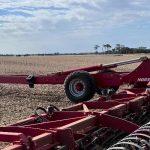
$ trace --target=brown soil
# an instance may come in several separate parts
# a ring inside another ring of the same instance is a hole
[[[41,106],[45,107],[50,104],[53,104],[59,107],[65,107],[72,104],[66,97],[63,89],[63,85],[36,85],[34,89],[29,88],[28,85],[24,85],[0,84],[0,125],[4,125],[15,122],[20,119],[26,117],[32,113],[37,106]],[[86,66],[90,66],[99,64],[103,63],[107,63],[131,59],[143,56],[144,55],[89,55],[84,56],[45,56],[37,57],[39,56],[31,57],[0,57],[0,74],[32,74],[30,73],[39,74],[45,74],[64,70],[81,67]],[[133,64],[118,68],[119,71],[125,71],[132,70],[137,65]]]

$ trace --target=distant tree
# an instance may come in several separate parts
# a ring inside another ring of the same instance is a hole
[[[94,48],[96,54],[98,54],[98,49],[100,46],[99,45],[95,45]]]
[[[60,55],[60,53],[59,52],[55,52],[54,55]]]
[[[142,47],[137,48],[140,49],[146,50],[148,48],[146,47],[140,46]]]
[[[120,44],[116,44],[115,49],[116,52],[120,52],[121,46]]]
[[[112,50],[113,55],[114,54],[116,53],[116,49],[114,47]]]
[[[111,45],[110,44],[106,44],[107,52],[111,47]]]
[[[118,53],[122,54],[122,50],[126,49],[125,48],[125,46],[120,44],[116,44],[115,51],[117,53]]]
[[[109,44],[103,44],[103,46],[105,50],[105,51],[109,51],[111,47],[111,45]]]
[[[106,45],[104,43],[103,46],[104,50],[106,47]]]
[[[97,50],[100,46],[99,45],[95,45],[94,48],[94,50]]]

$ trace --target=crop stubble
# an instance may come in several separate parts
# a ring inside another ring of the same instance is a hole
[[[30,115],[38,105],[39,106],[45,107],[50,104],[53,104],[61,108],[68,106],[73,104],[66,98],[62,85],[35,85],[35,89],[31,89],[26,85],[0,84],[0,124],[1,126],[16,122],[16,121],[24,118]],[[76,68],[85,66],[98,65],[96,64],[106,63],[131,59],[143,56],[143,55],[117,55],[86,55],[84,56],[40,56],[18,57],[0,57],[0,74],[32,74],[30,73],[39,74],[45,74],[64,70]],[[137,65],[134,64],[126,66],[121,67],[117,70],[124,71],[131,70]]]

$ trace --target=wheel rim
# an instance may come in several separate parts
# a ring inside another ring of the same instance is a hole
[[[84,82],[80,79],[74,79],[70,82],[69,86],[69,90],[72,95],[76,97],[79,97],[83,95],[85,91],[85,86]]]

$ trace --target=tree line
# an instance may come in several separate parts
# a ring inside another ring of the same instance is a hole
[[[117,45],[113,48],[112,47],[110,44],[103,44],[102,46],[96,45],[94,47],[95,53],[99,53],[110,54],[128,54],[143,53],[150,53],[150,49],[146,47],[140,46],[142,47],[135,48],[131,48],[124,45],[119,44],[115,44]],[[101,48],[101,51],[98,50]]]
[[[128,54],[143,53],[150,53],[150,49],[146,47],[140,46],[142,47],[134,48],[127,47],[125,46],[120,44],[116,44],[116,45],[113,49],[112,46],[109,44],[103,44],[102,46],[98,45],[94,45],[94,51],[89,52],[73,53],[59,53],[61,52],[48,53],[32,54],[0,54],[0,56],[13,56],[17,57],[24,56],[48,56],[63,55],[83,55],[98,54]]]

